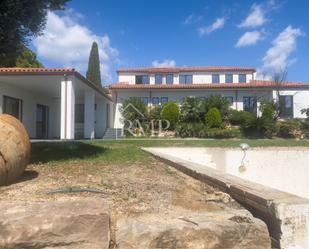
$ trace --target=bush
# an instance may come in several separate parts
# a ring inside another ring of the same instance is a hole
[[[287,121],[283,121],[279,122],[279,130],[277,135],[280,137],[287,138],[297,138],[301,136],[301,123],[297,121],[293,120],[289,120]]]
[[[222,118],[225,119],[226,119],[229,111],[229,103],[227,99],[223,97],[219,96],[211,96],[201,101],[201,119],[205,118],[204,117],[211,108],[217,108],[220,112]]]
[[[200,137],[200,134],[203,129],[204,129],[204,125],[202,123],[198,122],[196,123],[181,123],[176,126],[176,136],[183,137],[181,138],[190,137]]]
[[[153,120],[153,119],[155,120],[159,120],[161,119],[162,107],[161,105],[157,105],[153,107],[152,107],[149,112],[148,117],[148,119]]]
[[[305,120],[307,121],[302,121],[301,124],[301,129],[303,134],[305,138],[309,138],[309,120]]]
[[[221,127],[222,123],[222,118],[220,112],[217,108],[211,108],[207,113],[205,116],[205,123],[207,128],[217,128]]]
[[[164,106],[162,111],[161,114],[161,118],[170,122],[170,126],[169,128],[170,130],[174,130],[179,118],[179,109],[178,105],[174,102],[169,102]]]
[[[194,97],[186,97],[184,100],[183,104],[181,105],[180,114],[180,119],[182,122],[191,123],[196,123],[201,121],[200,116],[201,106],[201,102],[198,98]]]
[[[255,117],[252,113],[245,111],[243,111],[231,110],[228,118],[229,122],[233,125],[241,125],[245,123],[246,124],[250,123]]]
[[[262,113],[261,117],[255,117],[253,114],[249,119],[249,114],[247,120],[241,124],[241,126],[243,133],[247,136],[262,137],[266,137],[270,138],[277,134],[278,128],[274,119],[275,114],[275,110],[273,104],[271,103],[265,103],[261,104],[260,109]]]
[[[132,97],[130,98],[125,100],[122,105],[121,110],[120,110],[124,118],[124,119],[132,121],[143,118],[143,117],[147,117],[148,113],[147,112],[147,107],[145,104],[140,98],[136,97]]]
[[[301,110],[301,114],[305,114],[308,120],[309,120],[309,108],[305,108]]]
[[[205,129],[200,132],[200,137],[205,138],[234,138],[241,137],[241,133],[239,129],[237,128],[224,129],[220,128],[212,128],[208,129]]]

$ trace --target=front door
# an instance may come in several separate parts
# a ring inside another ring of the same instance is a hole
[[[36,119],[36,138],[40,139],[44,139],[48,138],[48,129],[49,111],[49,107],[47,106],[37,104]]]

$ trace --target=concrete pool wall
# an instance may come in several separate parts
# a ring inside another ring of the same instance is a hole
[[[191,176],[219,188],[228,193],[242,204],[256,216],[262,219],[267,223],[274,246],[284,249],[309,249],[309,199],[301,197],[309,197],[309,150],[305,148],[259,148],[249,149],[245,158],[242,163],[243,155],[242,149],[204,148],[178,148],[144,148],[144,150],[151,153],[155,156]]]

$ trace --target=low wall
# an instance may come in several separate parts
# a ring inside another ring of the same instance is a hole
[[[143,150],[150,153],[157,158],[174,167],[188,175],[215,187],[231,195],[236,200],[249,210],[255,216],[262,219],[267,224],[272,241],[274,247],[285,249],[309,249],[309,200],[259,184],[251,182],[229,174],[224,173],[201,164],[195,163],[164,153],[163,148],[143,148]]]

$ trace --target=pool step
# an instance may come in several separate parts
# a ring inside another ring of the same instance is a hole
[[[103,139],[107,140],[111,140],[124,138],[123,133],[123,129],[119,128],[107,128],[107,129],[103,137]]]

